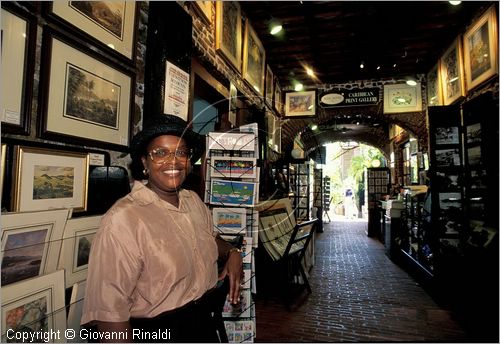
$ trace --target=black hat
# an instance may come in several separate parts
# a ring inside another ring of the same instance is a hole
[[[149,143],[155,138],[162,135],[172,135],[182,138],[193,152],[191,160],[193,162],[199,159],[203,151],[204,143],[201,135],[194,132],[188,127],[188,123],[179,117],[172,115],[167,114],[163,115],[157,115],[144,122],[142,131],[138,132],[132,139],[130,147],[130,153],[132,160],[131,168],[134,179],[142,179],[145,177],[142,172],[143,167],[141,159],[146,154],[146,150]]]

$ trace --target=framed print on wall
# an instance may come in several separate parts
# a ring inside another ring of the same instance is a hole
[[[249,83],[253,89],[255,89],[260,95],[264,95],[265,60],[265,53],[264,48],[260,40],[248,21],[247,19],[245,26],[243,53],[243,66],[242,73],[243,79]]]
[[[467,90],[471,90],[498,73],[498,27],[495,8],[493,5],[464,35],[463,39],[464,49],[464,61]]]
[[[268,64],[266,67],[265,92],[265,101],[272,109],[273,105],[274,85],[274,78],[273,73]]]
[[[204,1],[199,0],[191,2],[196,10],[207,23],[210,24],[212,23],[212,7],[213,1]]]
[[[445,52],[440,59],[440,67],[442,84],[443,94],[443,104],[448,106],[465,94],[463,63],[463,58],[461,44],[461,39],[459,36]]]
[[[1,266],[1,279],[2,289],[6,285],[24,280],[33,277],[55,271],[57,268],[64,228],[69,214],[69,209],[59,209],[46,211],[13,213],[6,213],[2,215],[2,223],[1,242],[2,246],[0,254]]]
[[[392,84],[384,85],[384,113],[401,113],[422,111],[421,84],[418,82],[416,86],[411,86],[404,84]]]
[[[121,69],[119,65],[104,63],[52,35],[47,35],[45,43],[45,61],[48,65],[43,76],[45,84],[43,97],[44,105],[40,107],[42,112],[42,124],[41,133],[42,137],[61,139],[68,141],[73,140],[78,143],[90,143],[106,147],[114,146],[117,150],[124,150],[128,145],[130,135],[131,107],[134,81],[131,74]]]
[[[64,284],[64,273],[61,269],[52,273],[20,282],[14,285],[2,286],[1,293],[2,298],[1,313],[2,342],[8,343],[7,331],[11,329],[17,333],[23,332],[35,335],[40,334],[59,333],[59,336],[48,336],[48,342],[66,342],[67,340],[64,335],[66,328],[65,293]],[[35,337],[35,341],[43,342],[42,338]]]
[[[5,172],[6,159],[7,149],[7,145],[5,144],[1,144],[1,148],[0,163],[1,163],[0,170],[0,197],[1,197],[3,192],[3,188]]]
[[[442,92],[441,83],[441,79],[439,71],[439,62],[427,73],[427,100],[428,106],[438,106],[443,105]]]
[[[282,116],[283,112],[284,105],[283,104],[281,89],[278,81],[276,77],[275,80],[276,78],[274,89],[274,93],[273,102],[274,108],[278,115],[278,116]]]
[[[316,91],[289,92],[285,94],[285,111],[284,118],[297,117],[309,117],[316,116]]]
[[[216,38],[215,42],[217,51],[225,58],[229,61],[232,66],[239,72],[241,71],[241,41],[242,35],[241,12],[240,6],[237,2],[231,1],[216,1]]]
[[[63,208],[72,208],[76,212],[87,210],[87,196],[89,164],[89,154],[85,153],[62,151],[20,146],[15,146],[15,161],[14,184],[13,203],[12,207],[14,211],[30,211]]]
[[[104,45],[123,55],[129,59],[133,59],[134,51],[134,40],[136,3],[133,1],[54,1],[52,4],[52,13],[63,19],[75,27],[81,30]]]

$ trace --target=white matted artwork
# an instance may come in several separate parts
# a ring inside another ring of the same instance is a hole
[[[64,231],[62,248],[60,256],[58,269],[65,269],[65,284],[67,289],[77,282],[85,280],[87,276],[88,264],[88,260],[91,246],[93,239],[101,221],[102,215],[81,217],[68,220]]]
[[[216,231],[221,232],[225,234],[237,234],[244,233],[246,226],[246,208],[213,208],[213,218],[214,226]]]
[[[6,286],[2,286],[1,291],[2,304],[1,307],[1,314],[2,342],[8,342],[6,334],[9,329],[19,332],[32,332],[29,334],[41,336],[34,338],[33,342],[44,342],[48,332],[59,332],[60,336],[50,336],[48,342],[67,342],[64,333],[66,326],[65,294],[64,283],[64,272],[59,270],[48,274],[22,281],[18,283]]]
[[[415,112],[422,111],[421,84],[419,83],[415,86],[410,86],[406,84],[394,84],[384,85],[384,113],[396,113]]]
[[[188,116],[189,92],[189,87],[190,75],[186,72],[167,60],[165,70],[165,84],[164,107],[164,114],[172,114],[181,118],[186,121]]]
[[[258,199],[258,183],[248,182],[242,182],[229,180],[215,179],[211,179],[210,204],[218,204],[226,206],[253,207]]]
[[[208,150],[230,150],[251,151],[255,150],[256,135],[249,133],[241,133],[213,132],[208,133]]]
[[[85,294],[86,286],[86,280],[73,284],[70,302],[67,323],[67,328],[72,329],[77,332],[81,331],[80,330],[80,321],[82,316],[83,306],[83,302]],[[69,340],[69,342],[77,342],[81,339],[77,335],[74,341]]]
[[[34,212],[12,213],[7,213],[2,215],[2,227],[1,240],[2,248],[0,257],[1,263],[1,280],[2,288],[6,285],[40,275],[55,271],[57,268],[61,245],[64,228],[69,214],[69,209],[60,209],[58,210],[53,210]]]
[[[211,177],[236,178],[256,178],[256,172],[257,168],[256,163],[256,159],[247,157],[221,157],[213,156],[210,163],[211,169]]]

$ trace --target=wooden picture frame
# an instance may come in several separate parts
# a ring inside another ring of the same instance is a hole
[[[240,234],[245,233],[246,227],[246,208],[212,208],[213,216],[214,230],[221,233],[226,234]]]
[[[441,77],[439,66],[439,62],[435,64],[427,74],[426,78],[427,80],[427,106],[439,106],[443,105],[443,99]]]
[[[23,135],[29,135],[30,131],[31,109],[33,88],[35,61],[36,39],[36,20],[32,15],[21,10],[14,5],[9,6],[8,2],[4,2],[1,9],[2,25],[2,33],[1,68],[2,80],[0,110],[0,116],[2,133],[9,133]]]
[[[248,20],[247,20],[245,24],[244,42],[243,49],[243,62],[242,75],[244,80],[259,94],[264,95],[265,62],[265,50],[260,40]]]
[[[190,2],[193,4],[196,11],[205,22],[210,25],[212,24],[212,8],[213,1],[205,1],[197,0]]]
[[[285,118],[308,117],[312,117],[316,116],[316,93],[315,89],[310,91],[292,92],[287,92],[285,95],[285,111],[284,116]]]
[[[69,40],[63,40],[49,33],[45,38],[44,60],[46,64],[45,73],[43,77],[44,85],[41,97],[43,103],[40,107],[42,122],[40,135],[45,138],[55,139],[84,144],[98,145],[104,148],[123,151],[127,149],[130,136],[131,111],[133,102],[133,74],[120,66],[109,61],[100,60],[101,57]]]
[[[210,188],[210,204],[229,206],[250,207],[254,206],[258,199],[258,184],[253,182],[245,182],[217,179],[211,179]]]
[[[59,333],[59,336],[52,336],[48,337],[48,342],[66,342],[65,334],[66,326],[65,295],[64,282],[64,273],[61,269],[52,273],[23,281],[18,283],[6,286],[2,286],[2,303],[1,307],[2,329],[2,342],[8,342],[7,331],[12,328],[16,333],[22,331],[26,333],[39,334]],[[41,338],[35,337],[35,341],[43,341]]]
[[[122,55],[131,60],[135,58],[135,45],[136,3],[132,1],[117,1],[107,2],[85,1],[54,1],[52,4],[51,13],[62,19],[74,28],[80,30],[105,47]]]
[[[76,212],[86,211],[89,168],[89,153],[54,150],[15,145],[14,150],[15,167],[13,201],[12,207],[13,211],[31,211],[64,208],[72,208]]]
[[[44,274],[52,272],[57,269],[63,233],[64,229],[69,213],[69,209],[60,209],[47,211],[12,213],[6,213],[2,215],[2,226],[1,239],[2,249],[0,253],[2,272],[2,290],[7,285]]]
[[[58,269],[65,269],[65,284],[66,288],[70,288],[73,284],[84,281],[87,277],[88,261],[91,245],[94,237],[99,227],[103,215],[96,215],[98,216],[81,217],[70,219],[67,222],[64,230],[62,247],[60,255]]]
[[[493,5],[482,15],[472,27],[467,30],[463,37],[465,74],[467,88],[468,92],[498,73],[498,26],[495,8]]]
[[[265,101],[267,105],[271,108],[273,107],[274,85],[274,76],[272,71],[269,65],[267,65],[266,68],[265,89]]]
[[[216,22],[215,43],[216,51],[222,55],[230,64],[234,68],[239,72],[241,72],[241,49],[242,29],[241,10],[240,6],[237,2],[229,1],[216,1]]]
[[[416,86],[411,86],[404,84],[388,84],[384,85],[384,113],[394,113],[417,112],[422,111],[421,84],[418,82]]]
[[[211,177],[232,178],[256,178],[256,171],[257,169],[256,158],[246,157],[238,157],[216,156],[212,156],[210,163]]]
[[[282,116],[284,107],[282,96],[281,88],[280,86],[277,78],[274,79],[276,79],[274,87],[274,93],[273,102],[274,108],[278,116]]]
[[[443,104],[448,106],[461,97],[465,95],[463,60],[463,56],[461,42],[461,38],[457,37],[440,58],[440,70],[443,94]]]

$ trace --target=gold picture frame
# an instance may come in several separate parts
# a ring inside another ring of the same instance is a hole
[[[435,64],[427,74],[426,78],[427,80],[427,106],[439,106],[443,105],[443,97],[441,85],[441,77],[439,71],[439,63]]]
[[[281,117],[283,114],[283,110],[284,106],[283,102],[282,97],[281,87],[280,86],[277,78],[275,78],[274,91],[273,102],[274,108],[277,114]]]
[[[263,45],[251,25],[247,20],[245,24],[245,29],[243,51],[243,62],[242,75],[244,80],[260,95],[264,95],[265,62],[265,53]]]
[[[315,89],[310,91],[290,92],[285,93],[285,111],[284,118],[307,117],[311,117],[316,116],[316,93]]]
[[[471,90],[498,73],[498,27],[495,7],[493,6],[485,12],[471,28],[467,30],[463,37],[465,74],[467,90]]]
[[[216,1],[216,36],[215,43],[216,51],[220,53],[238,72],[241,72],[241,41],[242,35],[241,12],[240,6],[237,2],[231,1]]]
[[[443,95],[443,104],[448,106],[461,97],[465,95],[464,73],[463,64],[463,55],[461,42],[461,38],[457,37],[440,58],[440,70]]]
[[[210,25],[212,22],[212,15],[213,1],[204,1],[198,0],[192,2],[196,11],[200,14],[204,21]]]
[[[15,145],[14,150],[15,167],[12,211],[30,211],[67,208],[72,208],[76,212],[87,211],[87,195],[90,157],[88,153],[55,150]]]
[[[266,66],[265,88],[265,101],[269,107],[273,107],[274,84],[274,76],[272,71],[269,65]]]

